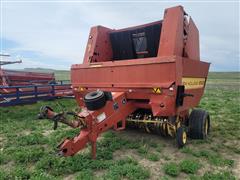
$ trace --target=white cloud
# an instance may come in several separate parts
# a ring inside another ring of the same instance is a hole
[[[71,66],[67,67],[64,65],[60,65],[52,63],[51,64],[49,63],[43,63],[40,61],[39,60],[37,61],[33,58],[34,59],[24,58],[22,63],[16,65],[16,64],[9,65],[8,64],[7,69],[17,69],[32,68],[36,68],[43,67],[49,69],[58,69],[69,70]]]
[[[72,63],[81,63],[84,55],[88,34],[91,26],[98,25],[103,25],[112,28],[122,28],[158,20],[163,18],[164,8],[178,5],[175,3],[142,3],[139,2],[135,3],[3,3],[3,37],[17,42],[20,46],[8,49],[9,52],[21,54],[22,51],[34,51],[39,53],[43,57],[51,58],[54,60],[50,64],[55,64],[55,68],[62,68],[67,69]],[[225,63],[223,59],[220,64],[218,55],[231,59],[225,62],[228,63],[235,60],[231,58],[240,56],[235,55],[239,47],[239,26],[238,22],[239,18],[239,7],[232,3],[184,3],[185,9],[194,19],[200,31],[201,49],[201,56],[205,59],[214,62],[212,66],[214,68],[218,62],[220,67]],[[52,66],[42,60],[39,64],[39,58],[33,59],[26,61],[28,65],[36,66],[38,65],[43,67]]]
[[[47,3],[43,5],[25,3],[21,4],[17,3],[18,4],[5,4],[3,14],[3,36],[17,42],[22,46],[11,49],[12,52],[31,51],[36,51],[48,56],[61,59],[69,60],[69,64],[81,62],[83,57],[90,27],[99,24],[107,26],[116,25],[113,27],[123,27],[127,24],[136,24],[136,18],[130,19],[120,11],[116,11],[110,6],[105,7],[103,6],[98,6],[90,4],[60,4],[49,4]],[[123,21],[120,20],[122,17]]]

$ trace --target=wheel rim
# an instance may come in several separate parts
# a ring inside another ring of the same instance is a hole
[[[206,136],[208,133],[208,120],[206,118],[205,125],[205,131],[204,129]]]
[[[183,132],[182,139],[183,144],[186,144],[187,139],[187,135],[186,132]]]

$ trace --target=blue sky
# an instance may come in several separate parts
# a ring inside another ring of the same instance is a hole
[[[91,26],[100,25],[116,29],[150,22],[162,19],[165,8],[177,5],[183,5],[186,11],[194,20],[200,32],[200,39],[201,59],[205,61],[211,62],[211,71],[240,71],[240,66],[239,61],[240,57],[239,52],[239,2],[212,2],[176,2],[172,3],[162,2],[137,2],[123,3],[114,1],[112,2],[61,2],[51,1],[39,2],[1,1],[1,52],[10,54],[14,57],[21,57],[24,63],[6,66],[6,68],[19,69],[29,67],[35,67],[61,69],[69,69],[72,64],[81,63],[84,55],[88,34]]]

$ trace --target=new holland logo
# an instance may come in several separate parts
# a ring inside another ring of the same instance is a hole
[[[153,88],[153,92],[156,93],[160,94],[161,93],[161,89],[159,88]]]
[[[197,78],[183,77],[182,79],[182,83],[185,87],[185,89],[194,89],[203,88],[205,84],[205,80],[206,82],[205,78]]]

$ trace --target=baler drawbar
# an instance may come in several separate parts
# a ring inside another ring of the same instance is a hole
[[[92,27],[89,36],[84,58],[83,64],[74,64],[71,68],[71,78],[74,94],[77,102],[81,109],[80,113],[55,113],[52,108],[46,106],[41,108],[40,113],[40,118],[47,118],[53,120],[55,129],[59,121],[74,128],[80,128],[80,134],[71,139],[65,139],[59,146],[59,153],[64,156],[72,156],[85,147],[87,143],[91,143],[92,147],[92,158],[96,158],[96,142],[98,137],[104,132],[111,128],[115,130],[124,130],[126,126],[130,127],[143,129],[147,132],[151,132],[164,135],[169,135],[176,138],[178,147],[182,147],[186,144],[188,136],[194,139],[205,139],[209,133],[210,127],[210,120],[209,115],[206,111],[198,109],[194,109],[199,103],[204,91],[210,64],[200,60],[199,41],[199,35],[198,30],[191,17],[186,14],[182,6],[165,9],[163,20],[139,26],[117,30],[111,29],[101,26]],[[75,120],[68,120],[67,115],[73,115]]]

